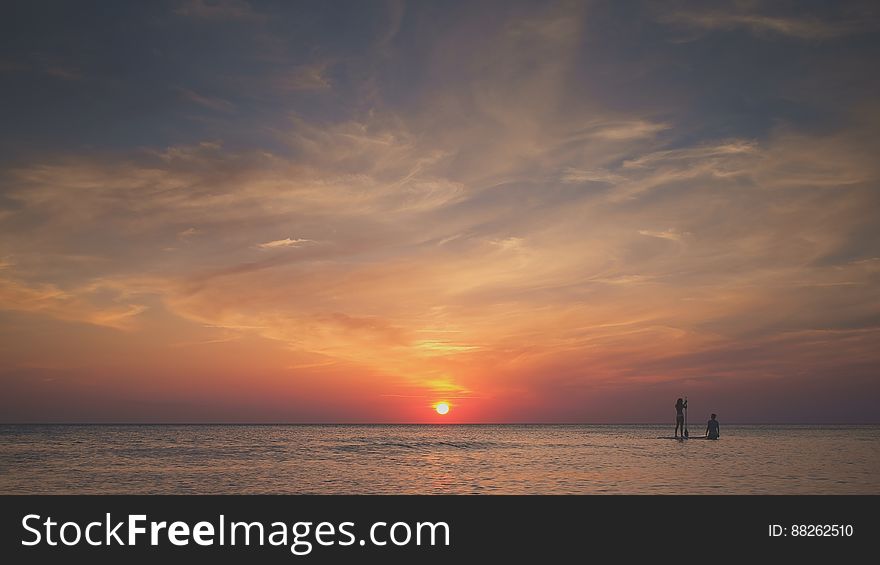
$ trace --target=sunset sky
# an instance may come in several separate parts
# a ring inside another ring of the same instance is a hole
[[[673,422],[675,397],[689,395],[693,422],[715,411],[724,422],[880,422],[880,11],[876,2],[282,2],[187,0],[163,2],[5,2],[0,19],[0,422]],[[431,407],[442,400],[452,408],[442,417]]]

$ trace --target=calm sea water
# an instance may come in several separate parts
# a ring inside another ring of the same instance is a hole
[[[880,494],[880,426],[724,426],[722,440],[681,442],[656,438],[671,433],[667,426],[520,425],[410,426],[189,425],[63,426],[0,425],[0,494],[155,493],[178,494],[275,493],[279,494],[458,493],[488,494],[705,493],[754,494]]]

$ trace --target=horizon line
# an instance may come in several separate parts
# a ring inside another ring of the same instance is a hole
[[[667,422],[451,422],[447,423],[439,422],[220,422],[216,421],[198,422],[154,422],[120,421],[98,422],[89,421],[79,422],[66,422],[0,422],[0,426],[21,426],[26,425],[49,426],[171,426],[497,426],[501,425],[506,426],[664,426],[675,425]],[[768,426],[773,425],[796,426],[879,426],[880,422],[725,422],[724,426]]]

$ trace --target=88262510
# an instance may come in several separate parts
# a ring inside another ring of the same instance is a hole
[[[848,524],[791,524],[790,529],[791,537],[852,537],[854,532],[853,526]]]

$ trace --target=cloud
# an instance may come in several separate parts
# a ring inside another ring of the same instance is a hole
[[[682,162],[704,162],[720,158],[724,159],[734,156],[754,154],[757,148],[755,142],[744,140],[732,140],[725,143],[700,146],[680,149],[655,151],[632,159],[624,160],[623,168],[639,168],[648,165],[655,165],[659,163]]]
[[[577,184],[587,182],[595,182],[611,184],[618,184],[625,181],[626,177],[602,169],[596,170],[583,170],[572,167],[567,167],[563,172],[561,176],[562,182],[566,183]]]
[[[41,284],[31,285],[4,275],[0,280],[0,310],[16,311],[37,314],[67,321],[79,322],[122,330],[132,328],[134,318],[146,309],[146,305],[126,303],[126,296],[117,296],[108,303],[101,304],[96,292],[101,287],[89,286],[67,290],[63,290],[52,284]]]
[[[272,249],[288,247],[298,247],[305,243],[311,242],[313,240],[298,238],[300,239],[292,239],[288,237],[288,238],[261,243],[256,246],[262,249]]]
[[[274,79],[273,85],[277,88],[283,91],[297,91],[320,90],[330,89],[332,85],[326,75],[327,69],[329,65],[326,63],[316,63],[318,64],[303,65],[281,74]]]
[[[176,88],[176,89],[184,99],[215,111],[226,112],[232,111],[235,107],[232,103],[226,100],[219,98],[202,95],[192,90],[184,88]]]
[[[188,17],[212,20],[249,20],[262,19],[261,15],[254,11],[251,5],[243,0],[184,0],[174,11],[177,15]]]
[[[591,127],[584,131],[584,135],[608,141],[626,141],[652,137],[662,131],[669,129],[670,125],[661,123],[653,123],[640,120],[634,121],[602,124]]]
[[[680,242],[686,234],[683,234],[673,229],[670,229],[661,231],[645,230],[638,230],[639,234],[644,236]]]
[[[525,242],[524,238],[518,237],[508,237],[500,239],[495,239],[490,241],[491,244],[505,251],[516,251],[522,249]]]
[[[815,17],[783,17],[741,12],[697,11],[682,11],[665,14],[661,17],[662,21],[702,30],[725,30],[744,29],[759,35],[778,35],[797,39],[812,40],[832,39],[865,32],[869,30],[870,19],[832,20]]]

